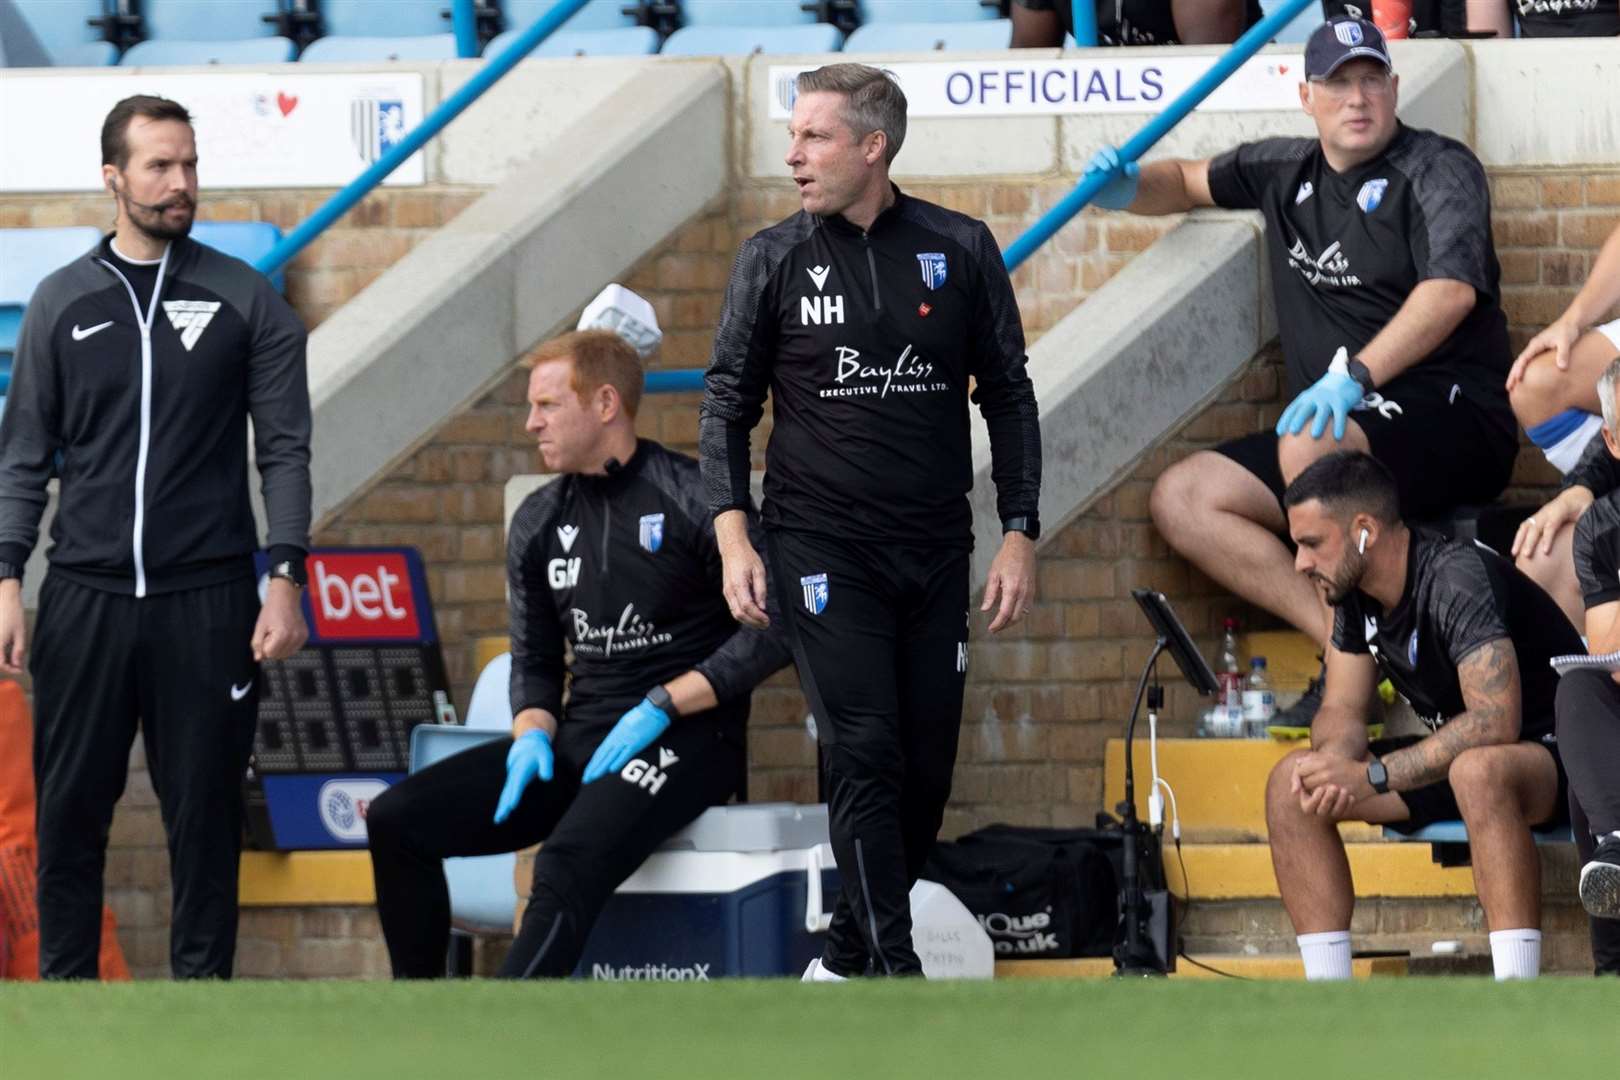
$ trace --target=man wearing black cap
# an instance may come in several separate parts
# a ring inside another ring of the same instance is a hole
[[[1151,512],[1165,539],[1201,570],[1240,596],[1277,614],[1325,645],[1332,625],[1322,598],[1292,568],[1280,499],[1286,484],[1322,455],[1342,448],[1370,452],[1395,474],[1403,516],[1429,520],[1460,504],[1489,502],[1506,486],[1516,453],[1518,433],[1503,385],[1512,359],[1499,294],[1499,268],[1491,238],[1489,193],[1484,169],[1471,151],[1451,138],[1407,127],[1396,118],[1398,84],[1383,35],[1370,21],[1338,17],[1318,28],[1307,44],[1300,100],[1318,128],[1318,139],[1278,138],[1245,144],[1211,160],[1121,164],[1113,147],[1098,152],[1091,168],[1113,174],[1095,200],[1100,206],[1146,214],[1178,213],[1205,206],[1263,211],[1290,403],[1275,428],[1190,455],[1164,472],[1152,491]],[[1290,717],[1297,726],[1307,724],[1321,698],[1317,685]]]

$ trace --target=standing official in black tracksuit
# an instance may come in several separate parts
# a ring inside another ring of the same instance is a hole
[[[805,209],[743,243],[728,287],[701,411],[702,463],[725,565],[726,595],[738,620],[765,626],[765,571],[746,534],[750,436],[768,391],[776,400],[762,512],[776,578],[777,617],[787,622],[804,688],[819,724],[834,846],[844,886],[825,951],[806,978],[920,973],[911,935],[908,894],[935,839],[950,790],[966,675],[972,468],[968,386],[988,425],[1004,542],[992,565],[984,602],[992,634],[1022,617],[1032,601],[1040,471],[1038,418],[1016,303],[999,250],[984,223],[899,193],[887,177],[906,127],[904,96],[890,78],[870,67],[839,63],[799,76],[788,158]]]
[[[172,882],[171,965],[175,977],[229,977],[235,948],[242,784],[257,713],[257,662],[292,655],[308,636],[299,605],[311,508],[305,332],[294,313],[254,268],[188,239],[197,197],[197,154],[187,111],[166,99],[137,95],[114,106],[102,131],[103,177],[118,204],[115,232],[91,252],[49,276],[27,307],[0,436],[0,669],[19,674],[27,651],[19,583],[55,473],[61,488],[33,646],[41,973],[47,979],[97,976],[105,850],[113,809],[124,788],[130,747],[139,724],[169,843]],[[251,416],[267,514],[272,573],[261,602],[251,556],[258,545],[247,478],[247,422]]]
[[[510,852],[539,842],[529,903],[501,974],[507,977],[562,977],[574,971],[599,912],[614,890],[669,836],[743,788],[749,693],[790,658],[777,634],[736,627],[722,595],[720,559],[696,461],[635,437],[634,418],[644,376],[636,350],[610,330],[568,334],[538,348],[529,387],[529,422],[548,470],[562,475],[526,499],[514,515],[508,545],[514,737],[465,751],[408,778],[375,800],[367,815],[379,915],[397,978],[444,975],[451,914],[442,858]]]

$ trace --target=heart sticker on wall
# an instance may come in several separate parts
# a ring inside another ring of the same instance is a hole
[[[290,114],[297,106],[299,99],[295,96],[291,96],[281,92],[278,92],[276,100],[281,113],[284,117]]]

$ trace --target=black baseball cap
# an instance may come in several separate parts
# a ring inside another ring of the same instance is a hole
[[[1306,45],[1304,64],[1305,75],[1308,80],[1326,78],[1347,61],[1358,58],[1376,59],[1389,69],[1393,67],[1384,35],[1372,21],[1342,15],[1326,21],[1313,32]]]

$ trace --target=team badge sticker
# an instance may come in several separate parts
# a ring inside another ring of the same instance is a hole
[[[650,553],[655,553],[660,549],[662,542],[665,517],[663,513],[642,515],[639,520],[639,541],[642,548]]]
[[[813,615],[819,615],[825,610],[829,597],[829,586],[827,574],[823,573],[801,577],[801,585],[803,592],[803,601],[805,609]]]
[[[920,265],[922,279],[926,287],[933,291],[946,283],[948,272],[947,261],[944,253],[932,252],[934,253],[917,253],[916,257]]]
[[[1389,184],[1388,179],[1380,178],[1367,181],[1359,191],[1356,200],[1358,205],[1365,213],[1369,214],[1376,210],[1380,204]]]
[[[1415,668],[1417,663],[1419,638],[1418,632],[1415,628],[1409,639],[1407,651],[1409,666]]]
[[[1360,25],[1354,22],[1345,22],[1334,25],[1336,39],[1345,47],[1354,47],[1363,43],[1364,35]]]

